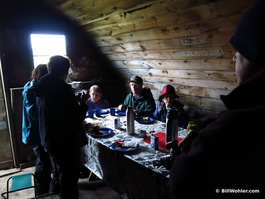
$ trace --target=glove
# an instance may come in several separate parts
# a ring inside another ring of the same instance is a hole
[[[190,149],[192,141],[198,136],[198,133],[200,129],[199,124],[198,126],[195,122],[191,121],[188,123],[187,130],[187,134],[188,134],[186,138],[179,144],[179,148],[180,148],[182,152],[188,152]]]

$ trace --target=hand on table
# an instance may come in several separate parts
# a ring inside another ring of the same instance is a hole
[[[126,108],[126,106],[122,104],[121,104],[116,108],[119,110],[125,110]]]
[[[133,110],[136,116],[139,116],[141,112],[142,111],[136,110],[135,109]]]

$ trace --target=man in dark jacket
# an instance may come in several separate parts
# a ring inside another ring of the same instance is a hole
[[[264,61],[265,49],[265,42],[264,38],[265,28],[265,1],[263,0],[247,12],[243,18],[230,42],[237,51],[233,59],[236,66],[236,75],[238,79],[239,86],[226,96],[220,96],[228,110],[222,111],[214,122],[199,131],[198,135],[193,141],[190,148],[182,152],[175,160],[172,166],[170,176],[170,186],[175,198],[181,199],[186,198],[256,198],[264,198],[265,192],[264,180],[265,178],[265,138],[264,127],[265,121],[264,117],[265,109],[265,65]]]
[[[132,92],[127,95],[125,99],[123,104],[122,104],[117,108],[120,110],[125,109],[129,106],[133,108],[137,116],[148,116],[152,117],[155,110],[156,106],[153,96],[149,88],[145,87],[143,87],[143,81],[141,77],[137,76],[132,76],[130,80],[130,87]]]
[[[49,154],[45,150],[41,144],[40,136],[39,132],[38,113],[36,105],[36,99],[35,94],[32,88],[36,85],[40,78],[48,74],[48,69],[46,64],[39,64],[32,72],[32,80],[26,83],[23,90],[22,94],[23,98],[22,124],[22,141],[24,144],[31,145],[36,156],[35,171],[34,173],[35,177],[35,184],[38,195],[46,194],[50,192],[58,193],[58,176],[56,170],[52,166]],[[52,177],[50,176],[52,172]]]
[[[78,198],[78,191],[77,186],[79,175],[79,150],[81,142],[82,142],[80,128],[85,117],[87,109],[85,103],[88,97],[88,96],[83,95],[80,101],[78,102],[70,86],[65,82],[67,77],[70,66],[70,61],[68,58],[61,56],[52,56],[48,64],[48,68],[49,74],[43,77],[37,84],[35,88],[38,112],[39,112],[39,122],[41,143],[51,156],[55,163],[59,174],[60,192],[60,199],[73,199]]]

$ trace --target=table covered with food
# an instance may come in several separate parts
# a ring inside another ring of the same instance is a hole
[[[90,169],[93,173],[103,180],[119,193],[128,198],[167,198],[171,196],[167,186],[169,175],[169,170],[160,162],[161,158],[169,154],[169,150],[165,146],[165,136],[166,124],[149,117],[136,117],[134,123],[134,134],[129,136],[126,130],[126,119],[124,111],[116,111],[115,115],[109,113],[109,109],[101,110],[101,115],[86,118],[84,124],[88,139],[88,143],[84,148],[85,154],[84,158],[86,167]],[[178,133],[179,141],[181,141],[186,135],[185,129],[179,129]],[[157,137],[157,146],[152,145],[152,136]]]

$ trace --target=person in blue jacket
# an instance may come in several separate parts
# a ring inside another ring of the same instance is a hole
[[[24,144],[31,145],[36,156],[35,173],[36,189],[38,195],[45,194],[51,192],[56,192],[58,189],[58,181],[56,172],[52,168],[49,154],[46,152],[41,144],[39,132],[38,113],[36,106],[36,101],[35,94],[32,89],[36,84],[40,78],[48,74],[47,65],[45,64],[40,64],[33,70],[31,76],[32,80],[26,83],[23,90],[22,94],[23,98],[22,123],[22,141]],[[51,177],[51,173],[53,173],[52,178]]]

